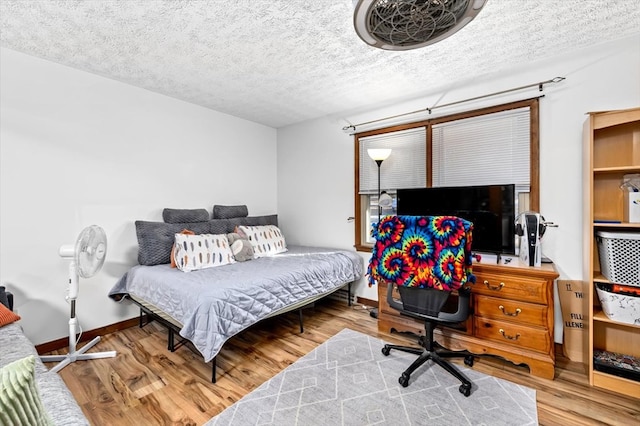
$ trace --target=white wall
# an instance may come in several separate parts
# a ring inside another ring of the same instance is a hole
[[[347,219],[354,215],[353,201],[354,187],[354,157],[353,140],[341,131],[342,124],[337,120],[326,117],[299,125],[278,129],[278,190],[284,192],[278,200],[279,222],[288,243],[314,245],[322,247],[352,248],[354,243],[353,232],[353,222]]]
[[[77,314],[84,329],[92,329],[135,316],[138,310],[113,302],[105,295],[125,270],[136,262],[137,246],[133,222],[137,219],[160,220],[162,207],[210,208],[214,204],[248,203],[251,215],[278,213],[283,230],[290,243],[349,248],[354,246],[354,224],[346,219],[354,214],[353,138],[340,130],[347,122],[358,123],[532,83],[558,76],[568,77],[564,83],[548,87],[541,102],[541,213],[561,227],[549,230],[543,242],[545,254],[554,260],[562,278],[582,279],[582,174],[582,124],[588,111],[626,108],[640,105],[640,36],[539,63],[534,63],[519,72],[477,80],[472,84],[381,108],[331,116],[276,130],[110,80],[0,48],[0,283],[14,292],[23,327],[36,344],[67,336],[68,305],[64,301],[68,264],[57,255],[59,245],[73,242],[83,227],[96,223],[105,229],[109,242],[107,261],[99,275],[82,281]],[[355,289],[358,296],[375,300],[377,291],[362,280]],[[464,109],[514,100],[514,96],[464,105]],[[462,108],[441,111],[448,114]]]
[[[540,162],[541,212],[547,219],[558,224],[559,228],[549,228],[543,240],[543,252],[554,261],[561,278],[582,280],[582,126],[587,112],[640,106],[640,37],[636,36],[539,63],[532,62],[527,68],[508,74],[478,79],[472,84],[370,111],[340,114],[303,123],[278,130],[278,210],[288,239],[305,244],[354,247],[354,226],[345,222],[346,217],[354,215],[353,137],[342,133],[341,128],[348,123],[359,123],[518,87],[561,76],[566,77],[563,83],[545,86],[545,96],[540,103]],[[535,89],[440,110],[434,110],[433,117],[440,115],[536,96],[539,92]],[[356,295],[377,301],[376,291],[361,280],[356,287]],[[425,87],[428,87],[428,71],[425,75]],[[362,253],[363,259],[368,260],[370,254]],[[418,115],[414,119],[427,117]]]
[[[105,267],[93,278],[82,280],[77,314],[82,328],[89,330],[137,316],[137,310],[130,306],[119,305],[107,297],[107,293],[128,267],[137,263],[137,244],[134,226],[135,219],[160,220],[163,207],[212,209],[213,204],[248,204],[250,215],[273,214],[277,208],[276,130],[101,77],[35,58],[3,48],[0,53],[0,283],[15,294],[17,308],[27,335],[37,344],[67,336],[69,309],[64,300],[67,284],[67,262],[57,255],[60,244],[73,243],[84,226],[98,224],[104,228],[108,239],[108,252]]]

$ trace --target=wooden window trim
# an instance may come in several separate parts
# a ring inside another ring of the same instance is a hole
[[[409,123],[354,134],[355,162],[354,166],[355,174],[354,184],[355,214],[355,247],[357,251],[370,252],[372,248],[372,244],[363,244],[362,223],[362,205],[359,190],[359,162],[360,158],[359,139],[364,137],[409,129],[424,126],[426,127],[427,135],[426,160],[427,164],[426,171],[427,188],[432,186],[431,172],[432,168],[432,126],[440,123],[526,107],[530,107],[530,210],[539,211],[539,126],[539,97],[529,99],[453,114],[436,118]]]

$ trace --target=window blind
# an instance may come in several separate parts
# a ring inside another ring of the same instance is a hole
[[[359,194],[377,194],[378,188],[378,167],[375,161],[368,156],[367,150],[371,148],[392,148],[391,154],[382,164],[380,168],[381,184],[381,190],[391,191],[402,188],[426,187],[426,128],[424,126],[406,130],[359,138]]]
[[[530,108],[526,107],[434,125],[432,129],[432,172],[433,186],[452,186],[515,183],[518,191],[528,192],[530,188]]]

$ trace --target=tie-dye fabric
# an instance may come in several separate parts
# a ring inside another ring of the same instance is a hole
[[[473,223],[453,216],[402,216],[386,216],[373,226],[372,232],[375,242],[367,271],[370,287],[377,281],[383,281],[401,286],[422,288],[427,287],[449,291],[458,289],[467,282],[476,282],[472,270],[471,246]]]

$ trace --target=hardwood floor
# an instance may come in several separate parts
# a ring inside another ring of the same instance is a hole
[[[172,354],[166,349],[167,331],[154,322],[142,328],[134,327],[106,335],[93,351],[117,350],[117,358],[75,362],[64,368],[60,374],[93,425],[201,425],[345,327],[392,342],[411,343],[415,340],[398,334],[378,333],[376,321],[362,307],[348,308],[341,301],[325,300],[304,311],[305,333],[299,334],[297,313],[291,313],[261,322],[228,341],[218,357],[218,379],[216,384],[211,383],[211,364],[205,364],[201,356],[187,347],[182,347]],[[640,399],[591,388],[582,365],[558,356],[556,368],[556,378],[552,381],[529,376],[527,367],[518,367],[499,359],[478,357],[473,369],[536,389],[540,425],[627,425],[640,424]]]

